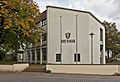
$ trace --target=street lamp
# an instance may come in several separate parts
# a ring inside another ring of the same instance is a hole
[[[91,38],[91,64],[93,64],[93,37],[94,33],[91,32],[90,34]]]

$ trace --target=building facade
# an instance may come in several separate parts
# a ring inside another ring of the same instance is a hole
[[[47,6],[47,8],[40,17],[40,19],[38,23],[38,27],[44,30],[40,41],[40,45],[36,47],[30,47],[28,48],[26,53],[27,55],[26,61],[31,63],[50,64],[105,64],[105,29],[101,22],[93,15],[90,12],[75,10],[63,8],[50,6]]]

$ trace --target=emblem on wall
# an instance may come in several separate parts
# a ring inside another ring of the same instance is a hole
[[[67,39],[69,39],[71,34],[72,33],[66,32],[68,33],[65,33]]]
[[[71,35],[71,33],[67,32],[66,34],[65,32],[66,39],[62,39],[61,42],[62,43],[75,43],[75,39],[69,39]]]

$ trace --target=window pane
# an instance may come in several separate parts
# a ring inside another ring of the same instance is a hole
[[[32,60],[35,60],[35,52],[36,51],[32,50]]]
[[[61,54],[56,54],[56,62],[61,62]]]
[[[36,50],[37,54],[37,60],[40,60],[40,49],[38,49]]]
[[[80,62],[80,54],[74,54],[74,62]]]
[[[78,62],[80,62],[80,54],[78,54]]]
[[[42,60],[46,60],[46,59],[47,55],[46,57],[47,51],[47,49],[46,48],[42,48]]]
[[[103,41],[103,31],[100,27],[100,41]]]
[[[74,62],[76,62],[76,54],[74,54]]]

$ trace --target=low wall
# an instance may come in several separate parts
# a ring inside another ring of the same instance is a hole
[[[119,68],[120,66],[118,65],[47,65],[46,68],[46,70],[51,70],[52,73],[66,73],[81,74],[91,74],[106,75],[113,75],[115,73],[119,73],[120,69]]]
[[[15,64],[11,65],[0,65],[0,71],[11,72],[20,72],[30,66],[28,65],[30,64]]]
[[[12,71],[13,69],[13,65],[0,65],[0,71]]]

